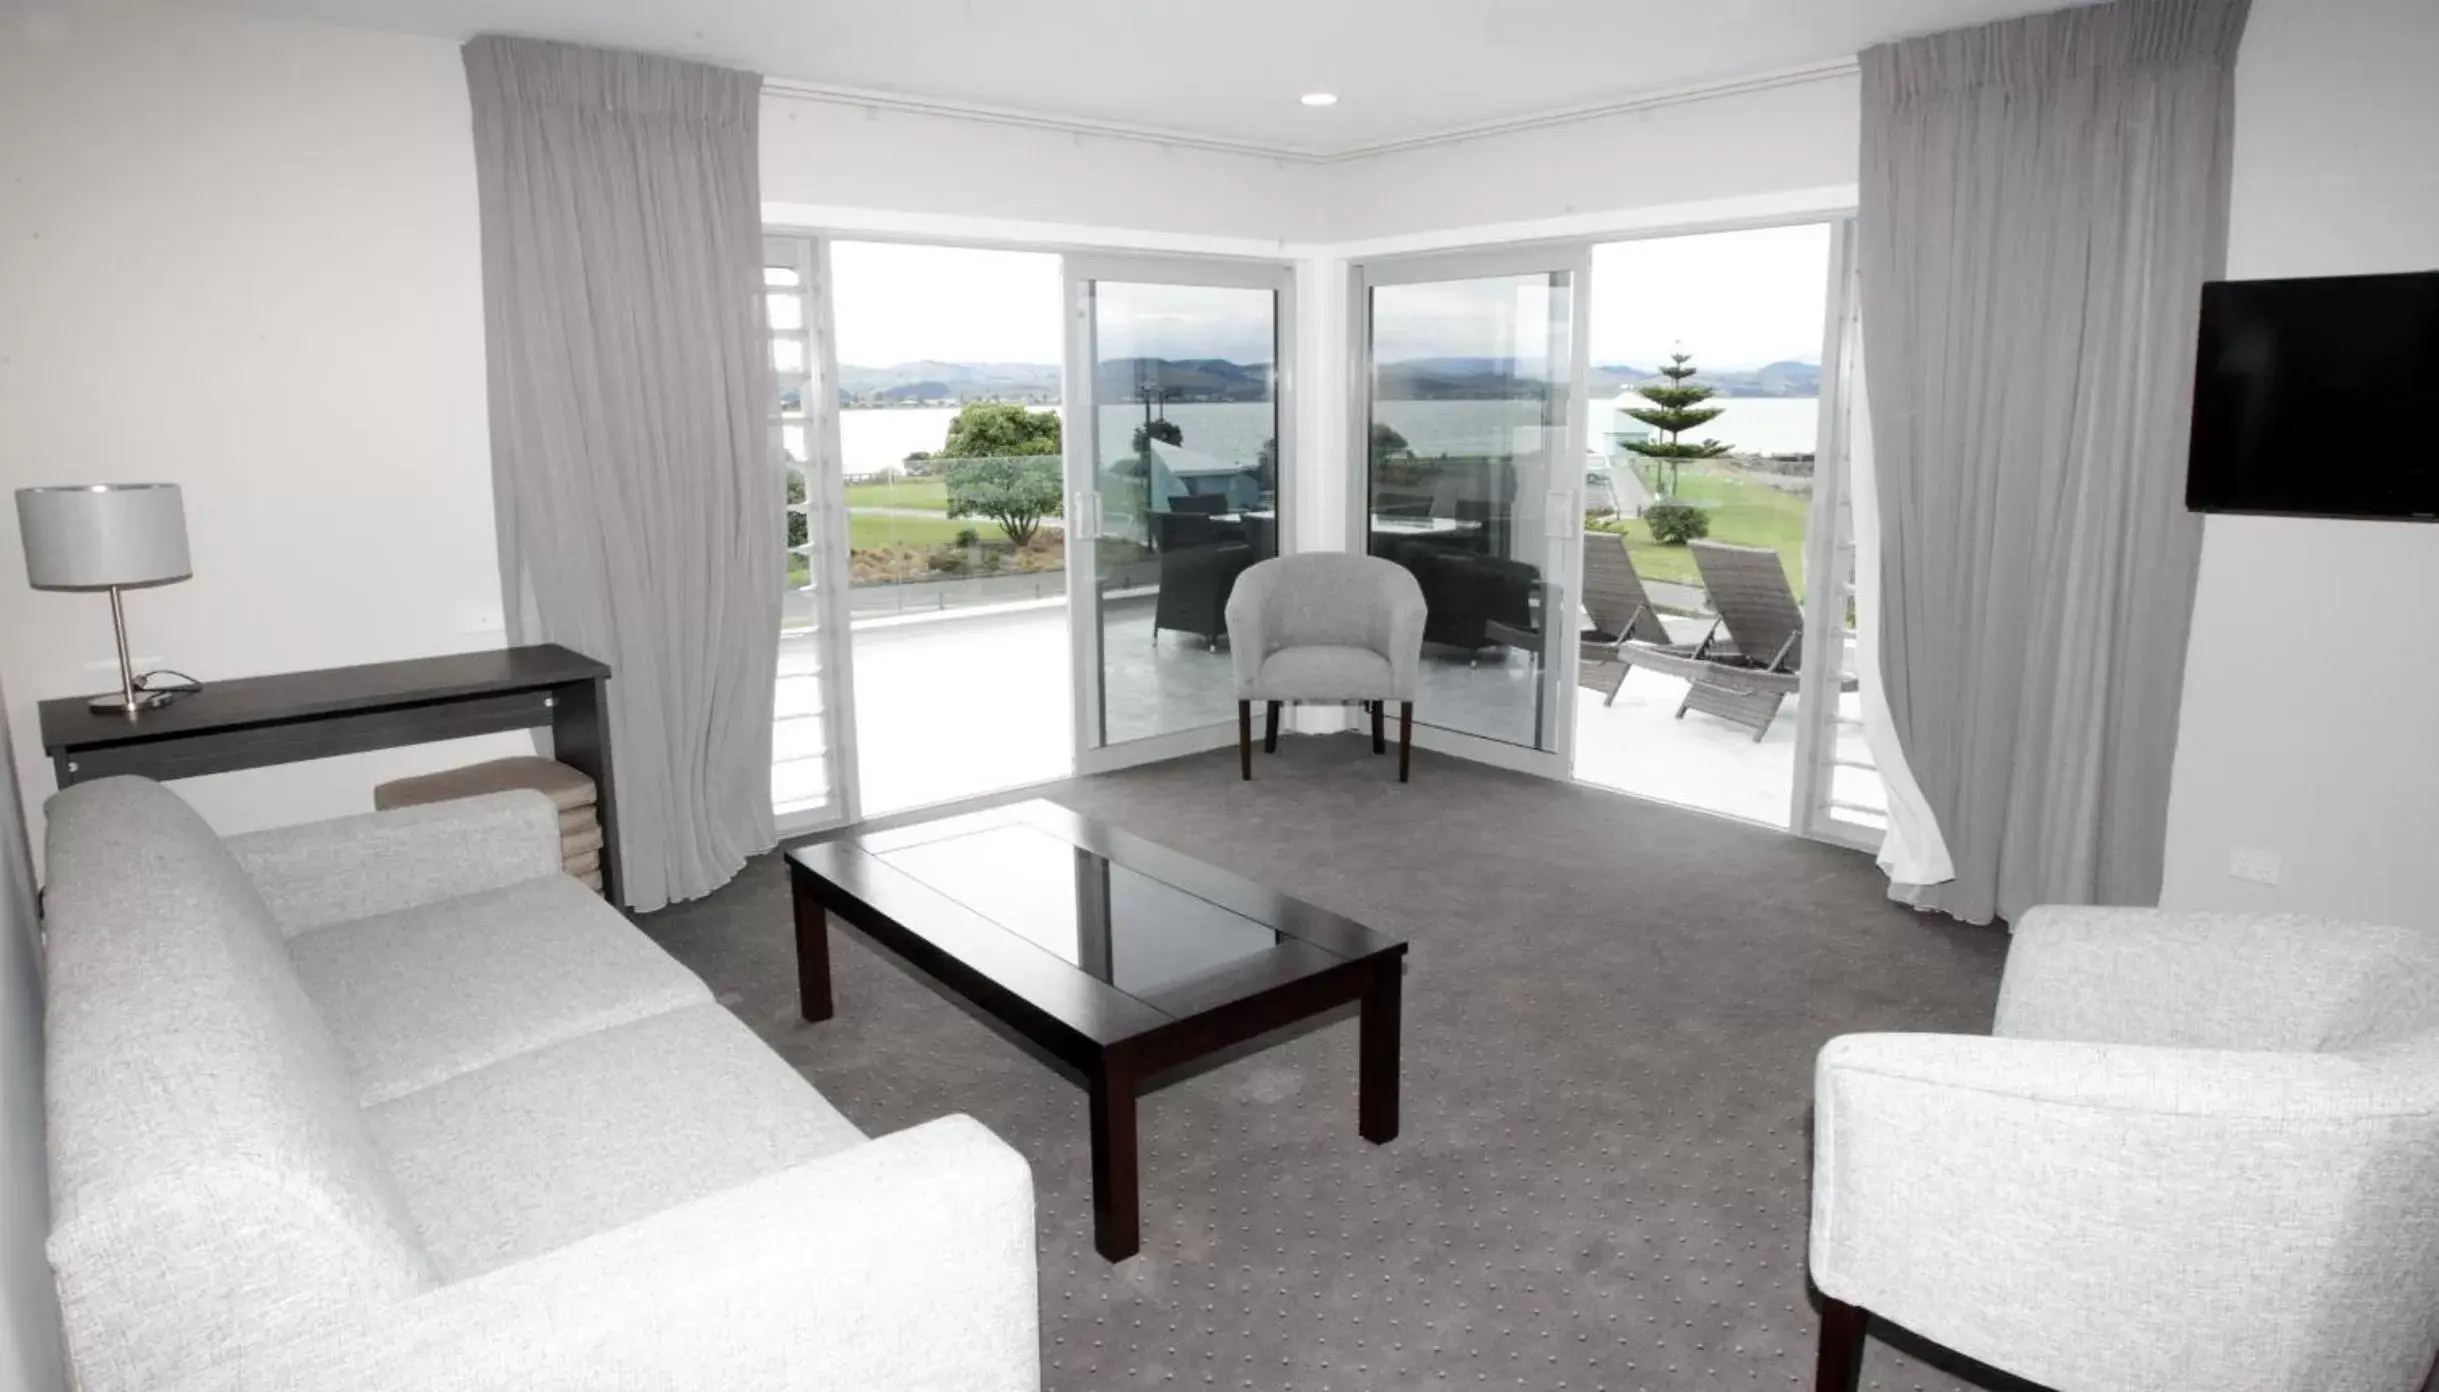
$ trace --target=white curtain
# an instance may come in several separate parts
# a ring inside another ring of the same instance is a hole
[[[776,840],[769,791],[784,542],[784,483],[768,425],[775,401],[763,314],[757,75],[649,56],[487,35],[465,45],[481,211],[497,538],[512,641],[558,641],[607,662],[626,903],[641,910],[709,893]]]

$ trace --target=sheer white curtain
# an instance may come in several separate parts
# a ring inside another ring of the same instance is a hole
[[[1849,387],[1848,482],[1856,552],[1855,587],[1858,681],[1866,743],[1884,787],[1888,824],[1876,861],[1890,880],[1892,897],[1912,902],[1920,898],[1922,888],[1951,880],[1954,869],[1935,817],[1909,765],[1892,716],[1881,666],[1880,520],[1866,379],[1867,363],[1860,325],[1848,335]]]

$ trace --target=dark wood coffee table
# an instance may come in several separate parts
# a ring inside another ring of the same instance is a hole
[[[833,915],[1073,1069],[1089,1092],[1096,1249],[1115,1262],[1139,1249],[1136,1099],[1164,1073],[1352,1001],[1360,1005],[1359,1133],[1378,1145],[1396,1137],[1401,976],[1406,946],[1342,917],[1042,800],[808,845],[790,852],[802,1011],[809,1022],[834,1014],[826,921]]]

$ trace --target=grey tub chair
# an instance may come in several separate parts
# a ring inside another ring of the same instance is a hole
[[[2423,1385],[2439,1343],[2439,932],[2286,916],[2044,906],[2016,924],[1991,1036],[1862,1034],[1831,1040],[1817,1061],[1811,1271],[1825,1302],[1817,1386],[1853,1388],[1865,1323],[1878,1315],[1979,1361],[2061,1391],[2409,1392]]]
[[[1252,778],[1251,725],[1253,702],[1266,702],[1264,750],[1275,753],[1281,704],[1290,701],[1361,701],[1370,710],[1374,753],[1385,752],[1383,725],[1386,703],[1396,701],[1400,708],[1399,781],[1409,777],[1412,715],[1427,608],[1419,582],[1402,566],[1380,558],[1338,553],[1312,553],[1279,557],[1255,563],[1240,574],[1224,611],[1235,668],[1242,778]]]

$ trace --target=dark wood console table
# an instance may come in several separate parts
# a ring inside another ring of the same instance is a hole
[[[540,726],[552,730],[554,757],[591,777],[597,785],[604,895],[623,904],[610,735],[605,714],[609,666],[562,646],[545,644],[411,660],[217,681],[164,707],[135,716],[90,710],[84,696],[40,702],[40,733],[60,786],[123,773],[167,780]]]

